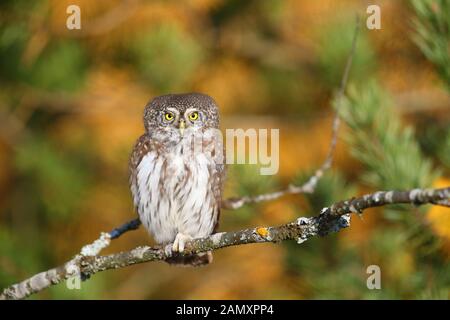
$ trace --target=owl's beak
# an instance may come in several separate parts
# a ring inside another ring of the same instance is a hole
[[[185,128],[185,122],[184,120],[180,120],[179,126],[179,130],[182,137],[183,136]]]

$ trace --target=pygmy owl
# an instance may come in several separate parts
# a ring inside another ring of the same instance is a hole
[[[172,94],[156,97],[145,107],[144,116],[145,133],[138,139],[130,157],[130,186],[135,207],[142,223],[157,243],[166,247],[170,243],[174,244],[170,247],[175,254],[165,261],[174,264],[199,266],[212,262],[212,252],[186,256],[178,255],[177,252],[184,252],[185,242],[193,238],[205,237],[215,232],[218,224],[224,174],[223,146],[219,130],[219,112],[215,101],[207,95],[196,93]]]

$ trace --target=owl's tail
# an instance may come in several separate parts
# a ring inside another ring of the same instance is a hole
[[[166,259],[165,261],[170,264],[173,265],[185,267],[197,267],[204,266],[210,264],[213,260],[213,256],[211,251],[209,251],[205,253],[201,253],[185,256],[174,256]]]

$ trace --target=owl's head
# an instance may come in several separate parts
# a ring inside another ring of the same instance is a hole
[[[218,108],[215,102],[210,96],[199,93],[187,93],[185,94],[171,94],[155,97],[146,107],[144,113],[144,125],[147,133],[158,133],[168,134],[171,136],[182,136],[187,133],[202,129],[219,128],[219,115]]]

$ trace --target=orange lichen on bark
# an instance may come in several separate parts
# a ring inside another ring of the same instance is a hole
[[[267,228],[265,227],[260,227],[256,228],[256,230],[257,234],[264,238],[268,236],[269,232]]]
[[[427,219],[430,223],[432,228],[436,235],[443,238],[450,243],[450,209],[443,206],[432,206],[429,210],[427,214]],[[441,178],[433,183],[433,187],[439,188],[443,187],[447,187],[450,183],[450,179]]]

